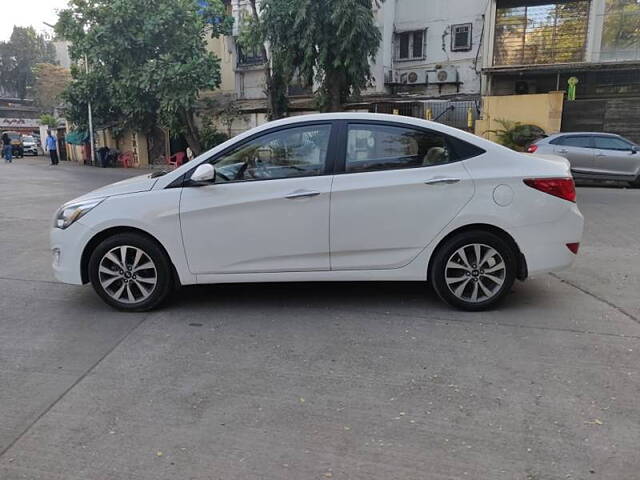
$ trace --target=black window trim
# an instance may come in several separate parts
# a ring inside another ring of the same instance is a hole
[[[452,164],[476,157],[486,153],[486,150],[470,142],[462,140],[444,132],[416,125],[385,120],[365,120],[355,119],[339,121],[341,134],[339,137],[341,148],[339,154],[336,158],[334,175],[354,175],[404,170],[413,170],[419,168],[429,168]],[[359,172],[346,172],[346,155],[348,136],[348,129],[350,125],[361,125],[386,126],[409,129],[425,133],[437,134],[443,136],[448,149],[455,154],[456,159],[444,164],[401,168],[374,170]],[[475,155],[461,155],[456,149],[453,140],[465,143],[470,145],[479,152]]]
[[[240,141],[233,144],[221,151],[199,162],[186,172],[164,188],[177,188],[188,187],[188,180],[196,169],[200,165],[214,161],[227,154],[261,137],[282,131],[297,128],[313,126],[330,126],[329,142],[325,162],[325,171],[319,175],[303,175],[292,177],[283,177],[254,180],[237,180],[226,182],[223,185],[239,183],[250,183],[277,180],[296,179],[314,177],[318,177],[332,175],[335,169],[336,149],[339,140],[338,135],[338,122],[330,120],[320,120],[318,121],[310,121],[300,122],[283,125],[258,132]],[[209,186],[221,185],[212,182]]]

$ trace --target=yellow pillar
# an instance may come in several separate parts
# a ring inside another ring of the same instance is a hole
[[[425,111],[425,119],[428,120],[432,120],[433,118],[433,113],[431,108],[427,108]]]

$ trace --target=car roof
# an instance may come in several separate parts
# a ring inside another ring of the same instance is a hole
[[[601,132],[561,132],[552,134],[545,138],[556,138],[564,136],[592,136],[596,135],[599,136],[603,136],[620,137],[621,135],[613,133]]]
[[[224,149],[249,137],[275,128],[291,126],[301,123],[334,121],[339,120],[361,122],[386,122],[426,128],[443,133],[467,142],[489,152],[508,150],[507,148],[484,138],[462,130],[439,123],[414,117],[376,113],[354,112],[338,112],[334,113],[324,113],[297,115],[265,123],[259,126],[242,133],[203,153],[193,160],[198,163],[205,156],[211,156]],[[189,162],[184,164],[163,177],[159,177],[158,182],[163,186],[169,184],[181,175],[193,168],[193,164]]]

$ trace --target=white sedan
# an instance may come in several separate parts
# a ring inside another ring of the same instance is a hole
[[[50,237],[55,276],[63,282],[80,285],[91,282],[97,293],[112,307],[129,311],[149,310],[159,305],[177,285],[244,282],[355,281],[429,281],[442,300],[464,310],[482,310],[494,305],[509,292],[515,279],[569,267],[576,256],[583,229],[583,218],[577,206],[574,184],[566,159],[520,154],[461,130],[414,118],[378,114],[342,113],[300,116],[269,123],[235,137],[169,173],[148,174],[101,188],[63,205],[55,215]]]

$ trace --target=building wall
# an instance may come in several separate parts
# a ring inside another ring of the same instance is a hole
[[[220,59],[220,63],[221,83],[216,92],[227,94],[234,94],[236,85],[235,81],[234,62],[234,52],[233,39],[230,37],[223,37],[211,38],[210,35],[207,39],[207,49]]]
[[[426,59],[417,61],[409,61],[394,59],[392,63],[394,70],[405,72],[413,70],[434,70],[441,67],[456,66],[460,82],[459,93],[472,94],[480,94],[481,46],[484,35],[483,30],[484,20],[483,16],[486,4],[477,0],[398,0],[393,13],[393,27],[395,32],[426,29]],[[451,46],[452,25],[472,23],[472,37],[471,48],[467,51],[452,51]],[[455,85],[439,85],[431,84],[427,87],[414,87],[413,92],[435,97],[459,92]],[[394,46],[393,36],[386,35],[382,46],[393,59]],[[385,15],[391,15],[390,8],[385,10]]]
[[[563,104],[563,92],[552,92],[545,94],[498,96],[487,96],[483,98],[483,119],[475,122],[475,133],[488,139],[495,140],[495,136],[488,131],[500,129],[503,127],[496,121],[501,119],[540,126],[547,134],[561,132],[561,127]]]

